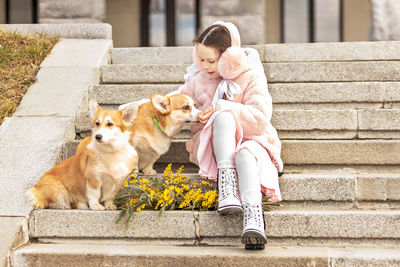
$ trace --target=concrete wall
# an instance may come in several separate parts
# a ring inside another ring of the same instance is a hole
[[[344,41],[350,42],[353,41],[369,41],[369,30],[371,21],[370,12],[371,6],[369,0],[344,0],[344,12],[343,16],[344,22]],[[266,43],[279,43],[281,38],[280,33],[280,29],[281,25],[280,20],[280,0],[266,0],[265,11],[265,33]]]
[[[0,24],[4,24],[6,22],[5,13],[6,15],[5,4],[5,0],[0,0]]]
[[[280,0],[267,0],[265,3],[265,14],[264,18],[265,28],[265,33],[264,31],[266,43],[280,43],[281,39],[281,35],[280,28],[281,30],[280,11]]]
[[[281,37],[281,23],[280,0],[263,0],[243,1],[239,0],[229,1],[222,1],[202,0],[201,18],[203,27],[214,19],[229,20],[236,23],[241,33],[244,44],[263,43],[280,43]],[[344,40],[348,42],[355,41],[369,41],[369,30],[371,21],[370,14],[371,6],[369,0],[344,0],[343,28]],[[254,12],[250,21],[247,15],[252,12]],[[248,28],[248,23],[252,23],[256,27]],[[260,28],[259,24],[263,20],[263,24]]]
[[[8,2],[10,2],[10,23],[16,24],[31,23],[32,23],[32,11],[31,0],[13,0]]]
[[[344,0],[344,41],[348,42],[355,41],[369,41],[369,32],[371,21],[371,6],[369,0]]]
[[[39,0],[39,19],[41,23],[89,22],[95,22],[104,21],[112,25],[113,30],[114,47],[140,46],[140,0]],[[203,0],[201,10],[202,29],[215,20],[226,20],[234,22],[240,30],[243,44],[279,43],[281,38],[280,33],[280,0],[223,0],[219,1]],[[344,41],[368,41],[370,24],[370,0],[344,0]],[[25,7],[29,6],[30,0],[13,0],[11,7],[12,23],[24,23],[31,19],[31,11]],[[0,0],[0,23],[5,23],[5,0]]]
[[[240,31],[242,44],[260,44],[265,43],[265,23],[264,19],[265,13],[265,6],[266,0],[223,0],[219,1],[209,0],[202,0],[200,9],[201,19],[201,29],[204,29],[210,25],[215,21],[222,20],[231,22],[235,24]]]
[[[105,18],[105,0],[87,0],[83,1],[79,0],[39,0],[39,22],[42,23],[101,23]]]
[[[140,46],[140,0],[106,0],[106,17],[105,22],[111,24],[113,29],[113,35],[114,47],[132,47]]]

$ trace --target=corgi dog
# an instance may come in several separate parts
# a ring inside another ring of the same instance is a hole
[[[76,209],[108,210],[112,210],[116,209],[113,199],[132,170],[137,170],[138,162],[138,156],[136,151],[129,141],[131,133],[128,127],[132,120],[134,114],[129,107],[120,111],[104,110],[94,101],[90,100],[89,107],[90,118],[92,122],[92,135],[82,140],[79,144],[75,155],[63,161],[45,173],[40,179],[38,183],[26,191],[26,196],[35,209],[54,208],[63,209],[78,208]]]
[[[155,175],[158,173],[153,169],[153,165],[158,158],[169,150],[173,136],[180,132],[186,122],[198,122],[198,115],[200,112],[194,105],[194,101],[188,96],[181,94],[174,94],[166,96],[154,94],[149,99],[130,103],[121,106],[120,109],[130,107],[136,111],[135,118],[129,128],[132,133],[130,141],[137,151],[139,158],[138,166],[144,175]]]

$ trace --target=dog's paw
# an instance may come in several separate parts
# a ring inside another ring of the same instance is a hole
[[[76,204],[76,209],[85,210],[89,209],[88,205],[86,203],[80,202]]]
[[[99,203],[94,204],[90,205],[90,209],[95,210],[105,210],[105,207]]]
[[[150,169],[143,169],[143,174],[147,176],[157,175],[157,172],[152,168],[148,168]]]
[[[117,208],[117,206],[111,201],[108,202],[107,200],[105,203],[105,209],[108,210],[116,210]]]

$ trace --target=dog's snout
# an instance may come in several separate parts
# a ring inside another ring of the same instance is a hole
[[[101,141],[102,137],[102,135],[100,134],[96,134],[95,137],[97,141]]]

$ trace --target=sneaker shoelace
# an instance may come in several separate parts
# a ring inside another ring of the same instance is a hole
[[[246,226],[250,224],[255,224],[257,227],[262,228],[263,228],[263,214],[261,206],[261,204],[254,205],[244,204],[244,220],[245,226]]]
[[[221,184],[222,197],[224,198],[233,193],[233,194],[237,199],[238,197],[238,192],[236,178],[236,171],[233,169],[222,169],[221,172],[221,176],[220,178],[222,179]]]

